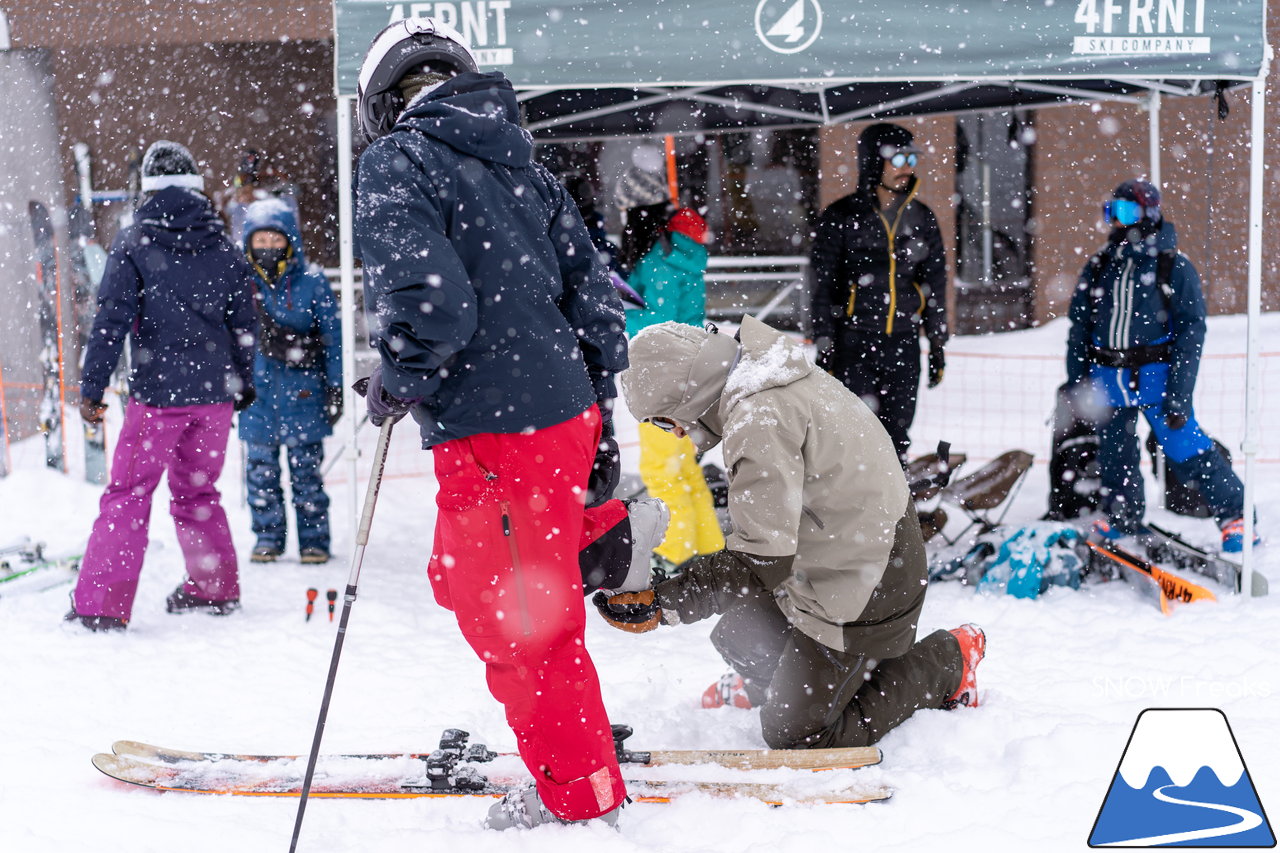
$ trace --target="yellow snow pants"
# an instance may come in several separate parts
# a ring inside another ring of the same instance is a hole
[[[677,566],[695,555],[714,553],[724,548],[725,540],[715,511],[712,497],[696,458],[696,449],[691,439],[686,436],[681,438],[648,423],[640,423],[639,428],[640,456],[639,467],[641,476],[650,496],[664,500],[670,511],[670,521],[665,539],[654,551]]]

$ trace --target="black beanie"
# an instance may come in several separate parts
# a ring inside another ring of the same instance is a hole
[[[161,139],[150,146],[144,156],[142,166],[141,188],[142,192],[153,192],[170,187],[182,187],[203,192],[204,182],[198,171],[194,158],[186,147],[178,143]]]

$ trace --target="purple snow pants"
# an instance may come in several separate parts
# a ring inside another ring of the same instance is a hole
[[[223,467],[232,414],[231,403],[160,408],[129,399],[110,475],[85,553],[73,599],[76,613],[129,619],[146,549],[153,493],[166,471],[172,499],[170,507],[187,570],[186,591],[213,601],[239,599],[238,564],[216,483]]]

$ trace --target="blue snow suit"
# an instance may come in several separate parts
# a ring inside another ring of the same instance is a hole
[[[1173,261],[1167,294],[1156,279],[1159,255],[1178,251],[1174,226],[1165,220],[1142,230],[1136,242],[1118,228],[1105,248],[1085,266],[1070,304],[1067,369],[1069,383],[1092,382],[1103,415],[1099,419],[1102,507],[1115,527],[1130,533],[1140,528],[1145,509],[1143,485],[1139,471],[1140,450],[1136,432],[1138,412],[1144,415],[1179,479],[1197,484],[1221,524],[1243,516],[1243,485],[1196,422],[1192,399],[1205,333],[1206,311],[1198,272],[1186,256],[1178,253]],[[1186,417],[1185,423],[1174,430],[1167,421],[1170,415]]]
[[[323,274],[306,263],[296,211],[280,199],[265,199],[248,206],[240,246],[247,256],[251,238],[256,231],[269,230],[284,234],[293,252],[282,274],[273,283],[263,271],[255,269],[254,291],[259,307],[276,325],[316,338],[323,349],[313,365],[295,366],[269,354],[265,345],[266,322],[254,363],[255,402],[239,416],[239,435],[247,444],[246,469],[252,525],[259,544],[283,550],[287,528],[281,481],[280,446],[284,444],[289,465],[292,497],[298,524],[297,534],[299,549],[313,547],[328,552],[330,541],[328,514],[329,499],[324,490],[320,469],[323,456],[322,439],[333,433],[326,412],[327,395],[342,387],[341,327],[332,289]]]
[[[98,309],[86,350],[81,382],[82,398],[99,402],[119,360],[126,336],[131,333],[132,369],[129,382],[131,396],[152,407],[171,407],[227,403],[239,389],[253,386],[252,362],[257,323],[251,299],[251,269],[241,254],[224,235],[222,222],[207,196],[186,188],[167,188],[152,194],[136,212],[134,224],[122,229],[113,242],[98,295]]]
[[[400,117],[394,131],[372,143],[360,157],[354,230],[362,258],[371,338],[381,356],[385,390],[399,398],[421,400],[412,412],[420,424],[424,447],[478,434],[532,431],[564,422],[599,402],[602,408],[616,396],[614,376],[627,366],[625,325],[621,303],[570,194],[545,168],[534,162],[532,138],[518,123],[518,105],[510,82],[500,73],[463,73],[418,98]],[[483,211],[503,209],[503,217],[485,217]]]

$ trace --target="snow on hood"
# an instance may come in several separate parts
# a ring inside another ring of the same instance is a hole
[[[724,390],[725,404],[722,408],[728,408],[742,398],[768,389],[792,384],[817,369],[807,357],[801,345],[761,321],[748,316],[743,319],[739,333],[742,349],[741,359],[729,377]]]
[[[500,72],[483,73],[465,72],[447,81],[430,91],[421,93],[401,115],[395,127],[409,127],[442,142],[464,154],[511,167],[527,167],[532,163],[533,141],[529,133],[519,125],[519,111],[515,93],[508,79]]]
[[[271,197],[253,202],[246,210],[240,248],[247,253],[251,236],[254,232],[262,230],[272,230],[284,234],[292,247],[295,261],[305,267],[305,259],[298,218],[292,206],[283,199]]]

